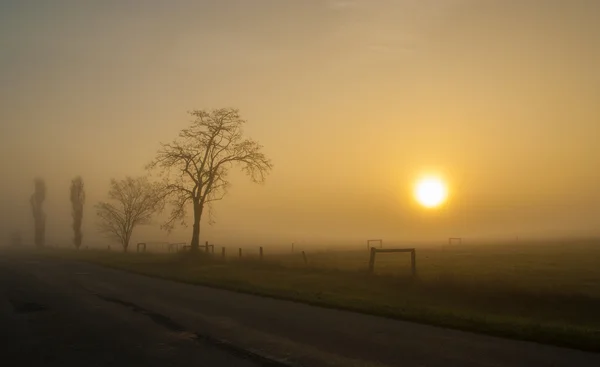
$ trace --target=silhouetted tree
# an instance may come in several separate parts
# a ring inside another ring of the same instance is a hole
[[[45,225],[46,217],[43,211],[43,203],[46,197],[46,185],[44,180],[40,178],[34,179],[34,184],[35,190],[30,199],[30,202],[34,219],[34,239],[35,245],[39,248],[44,247],[45,237]]]
[[[72,180],[70,190],[70,199],[72,207],[72,211],[74,236],[74,244],[77,250],[79,249],[82,243],[82,229],[83,211],[85,200],[85,196],[84,183],[82,178],[79,176]]]
[[[114,179],[111,180],[108,196],[115,203],[101,202],[96,205],[97,214],[100,220],[99,225],[100,231],[119,241],[123,247],[124,252],[127,252],[129,244],[133,231],[136,226],[150,223],[152,216],[158,212],[163,208],[164,198],[160,185],[154,183],[150,183],[146,177],[135,178],[127,177],[123,180],[118,181]]]
[[[254,182],[263,182],[266,176],[272,168],[272,164],[262,151],[262,146],[253,140],[244,138],[242,128],[246,121],[241,118],[238,109],[223,108],[209,111],[195,110],[189,113],[194,119],[190,126],[179,133],[179,137],[169,144],[162,144],[155,158],[148,166],[149,170],[158,169],[165,179],[165,190],[173,209],[163,227],[170,231],[178,220],[184,225],[187,205],[191,203],[193,210],[193,226],[191,248],[193,252],[198,251],[200,238],[200,222],[206,205],[209,209],[212,202],[222,199],[226,193],[228,185],[227,176],[229,169],[236,164],[251,177]]]

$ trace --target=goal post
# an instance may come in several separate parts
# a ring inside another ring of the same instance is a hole
[[[369,273],[372,274],[374,273],[376,253],[411,253],[411,272],[413,277],[416,276],[416,249],[414,248],[385,249],[378,249],[373,246],[370,250],[369,269]]]
[[[451,237],[449,238],[448,239],[448,245],[458,244],[461,245],[462,243],[462,237]]]

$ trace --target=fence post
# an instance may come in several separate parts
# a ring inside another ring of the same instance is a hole
[[[239,258],[242,258],[242,248],[239,248]]]
[[[369,268],[369,273],[373,273],[374,271],[375,259],[376,251],[377,251],[375,247],[371,247],[370,251]]]
[[[302,251],[303,258],[305,265],[308,265],[307,257],[305,251]]]
[[[208,248],[209,244],[208,246],[208,241],[206,241],[205,244],[205,252],[208,253]]]
[[[222,258],[225,259],[226,251],[225,247],[222,247]]]
[[[416,249],[412,249],[411,254],[411,268],[413,277],[416,276]]]
[[[259,250],[259,254],[260,260],[263,260],[263,247],[261,246]]]
[[[212,244],[211,247],[211,253],[215,254],[214,253],[214,247],[215,249],[214,244]]]

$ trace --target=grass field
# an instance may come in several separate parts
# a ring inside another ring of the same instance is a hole
[[[305,267],[301,254],[265,256],[263,262],[254,257],[221,259],[219,255],[190,258],[184,254],[124,254],[115,252],[48,250],[43,253],[53,256],[69,257],[148,275],[321,305],[425,323],[595,351],[600,351],[600,241],[557,241],[550,243],[524,243],[508,245],[465,245],[442,248],[426,247],[417,249],[417,279],[410,277],[410,256],[406,254],[377,254],[376,275],[370,277],[366,271],[368,259],[367,251],[308,253],[309,264]]]

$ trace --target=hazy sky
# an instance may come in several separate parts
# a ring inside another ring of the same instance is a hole
[[[216,225],[204,225],[201,237],[220,243],[244,240],[250,244],[334,239],[359,241],[371,237],[393,240],[445,238],[450,236],[600,233],[600,1],[568,0],[261,0],[167,1],[151,0],[55,1],[0,0],[0,151],[2,163],[0,231],[5,235],[16,229],[27,231],[33,226],[28,201],[35,175],[45,178],[49,188],[47,204],[49,243],[68,242],[71,235],[68,191],[71,178],[82,174],[88,190],[84,240],[98,241],[92,204],[105,197],[110,178],[141,174],[161,142],[171,141],[188,122],[187,110],[230,106],[239,108],[248,122],[246,133],[262,143],[276,166],[266,185],[253,185],[241,175],[234,175],[230,195],[216,206]],[[443,209],[432,211],[417,207],[411,195],[413,180],[426,171],[443,175],[450,184],[450,199]],[[168,238],[156,226],[139,231],[133,241]],[[188,230],[176,232],[167,239],[189,240]]]

